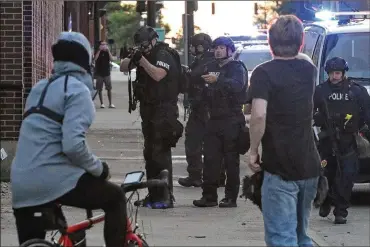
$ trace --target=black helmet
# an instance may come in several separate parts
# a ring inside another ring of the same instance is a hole
[[[208,34],[204,33],[198,33],[200,34],[195,34],[191,39],[191,45],[195,47],[199,45],[202,45],[204,49],[204,51],[206,51],[210,49],[212,45],[212,40],[210,36]]]
[[[52,45],[52,54],[55,61],[62,61],[75,63],[83,68],[88,72],[91,72],[92,52],[90,43],[86,37],[82,33],[74,32],[62,32],[59,36],[57,42]]]
[[[332,72],[333,71],[342,71],[344,72],[349,70],[348,64],[347,63],[343,58],[339,57],[334,57],[326,61],[325,67],[325,71],[328,73]]]
[[[224,36],[222,36],[217,38],[213,41],[212,46],[214,48],[221,45],[227,46],[226,47],[231,49],[231,52],[235,52],[236,49],[233,41],[231,38]]]
[[[152,27],[148,26],[144,26],[144,27],[139,28],[134,35],[134,42],[135,46],[138,46],[145,42],[149,42],[153,40],[154,38],[158,38],[159,37],[157,33]]]

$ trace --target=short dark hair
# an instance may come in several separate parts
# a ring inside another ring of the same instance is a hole
[[[304,30],[302,23],[296,16],[292,15],[283,15],[273,21],[268,31],[268,35],[269,43],[273,55],[283,57],[292,57],[296,56],[299,52],[303,42],[303,38]]]

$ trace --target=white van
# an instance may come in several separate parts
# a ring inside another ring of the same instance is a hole
[[[369,18],[370,12],[338,12],[333,14],[337,20],[323,21],[305,24],[305,39],[302,52],[310,56],[315,64],[318,68],[317,80],[317,84],[324,82],[328,77],[324,70],[325,62],[332,57],[342,57],[348,62],[349,70],[346,74],[354,81],[365,86],[370,94],[370,20]]]

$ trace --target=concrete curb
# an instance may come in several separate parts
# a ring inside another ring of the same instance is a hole
[[[308,234],[311,238],[315,245],[321,247],[328,246],[332,246],[328,243],[322,238],[313,230],[310,227],[308,230]]]
[[[144,157],[141,155],[142,156],[125,157],[112,157],[108,156],[104,157],[98,157],[102,160],[144,160]],[[186,157],[182,155],[173,155],[172,158],[174,160],[186,160]]]

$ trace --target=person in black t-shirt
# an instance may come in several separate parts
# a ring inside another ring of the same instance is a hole
[[[108,47],[107,43],[103,40],[100,44],[99,49],[95,56],[95,65],[96,85],[96,89],[97,89],[101,105],[101,108],[105,108],[105,105],[103,103],[103,99],[102,94],[103,86],[104,84],[107,91],[107,92],[109,103],[109,108],[115,108],[115,107],[112,103],[112,96],[111,89],[112,91],[111,74],[111,67],[110,62],[113,61],[113,58]]]
[[[262,189],[262,207],[265,225],[265,241],[268,246],[313,246],[312,240],[307,234],[308,222],[312,203],[316,195],[318,180],[320,173],[320,158],[315,145],[312,129],[313,97],[315,85],[316,68],[308,61],[296,58],[303,41],[303,26],[297,17],[290,15],[279,17],[271,26],[269,30],[269,43],[274,59],[258,66],[253,72],[250,82],[250,94],[252,101],[250,128],[251,147],[249,153],[249,166],[255,172],[261,169],[259,163],[258,148],[262,140],[262,167],[264,171],[264,179]]]

